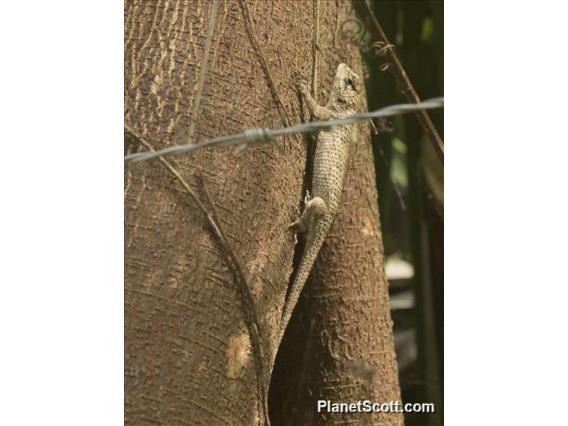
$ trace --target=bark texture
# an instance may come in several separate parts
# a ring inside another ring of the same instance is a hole
[[[360,414],[316,413],[317,400],[330,400],[334,402],[354,402],[367,399],[379,403],[401,400],[388,297],[388,286],[384,271],[384,254],[380,227],[374,165],[368,126],[361,124],[353,161],[348,170],[341,201],[335,219],[306,288],[302,302],[296,310],[294,321],[289,328],[278,357],[271,390],[271,407],[276,418],[286,417],[286,425],[321,424],[402,425],[404,419],[400,413]],[[320,31],[317,38],[321,53],[318,59],[319,90],[318,99],[320,104],[326,103],[336,64],[342,62],[350,64],[361,76],[365,74],[358,49],[344,42],[355,17],[349,2],[320,2]]]
[[[259,391],[268,387],[269,375],[259,375],[237,280],[201,210],[170,171],[159,160],[130,164],[125,173],[125,424],[200,425],[260,425],[265,421]],[[295,72],[311,82],[314,34],[314,8],[311,2],[291,1],[125,1],[125,120],[159,148],[194,140],[239,132],[246,128],[275,126],[304,119],[294,84]],[[322,370],[305,378],[321,385],[312,396],[346,401],[363,394],[376,399],[397,399],[399,393],[383,269],[373,165],[366,134],[362,136],[343,196],[345,200],[323,252],[309,300],[314,306],[312,334],[307,340],[313,353],[302,352],[304,363]],[[286,227],[298,216],[305,176],[306,151],[303,137],[290,137],[278,146],[260,145],[238,155],[228,149],[204,151],[168,160],[211,212],[215,211],[232,249],[239,258],[258,311],[268,370],[277,351],[273,343],[294,263],[295,240]],[[320,87],[329,90],[331,74],[340,59],[361,70],[360,58],[352,47],[342,45],[337,32],[350,10],[348,3],[320,2],[319,36],[326,49],[319,52]],[[371,364],[377,371],[364,383],[352,376],[351,358]],[[273,402],[273,424],[290,424],[291,414],[282,410],[284,398]],[[394,424],[399,417],[366,417],[355,418],[362,424]],[[135,140],[126,139],[127,152],[148,149]],[[212,197],[213,207],[206,202],[204,185]],[[316,409],[294,402],[303,407],[303,414]],[[317,425],[330,419],[312,418]],[[274,395],[282,390],[276,380]]]

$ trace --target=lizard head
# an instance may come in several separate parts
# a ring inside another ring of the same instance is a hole
[[[331,94],[333,104],[337,110],[357,110],[359,103],[359,99],[362,83],[359,76],[355,73],[345,64],[342,63],[338,65]]]

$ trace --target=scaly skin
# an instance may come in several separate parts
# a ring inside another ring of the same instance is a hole
[[[311,196],[307,194],[304,210],[299,220],[292,224],[302,231],[307,230],[306,243],[300,265],[284,306],[281,322],[279,341],[280,342],[321,247],[332,224],[340,199],[347,166],[354,125],[335,126],[318,134],[314,163]],[[304,84],[300,89],[302,94],[313,117],[317,120],[327,120],[333,118],[342,118],[356,113],[359,105],[359,97],[361,86],[360,78],[345,64],[340,64],[337,69],[329,101],[325,107],[317,105]]]

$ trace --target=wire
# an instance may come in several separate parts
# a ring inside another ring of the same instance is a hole
[[[392,105],[370,112],[359,113],[348,117],[322,121],[309,122],[282,128],[256,128],[248,129],[241,133],[208,139],[200,143],[191,143],[169,147],[162,150],[134,153],[125,156],[125,163],[143,161],[159,157],[192,153],[199,149],[205,148],[224,147],[236,145],[239,151],[254,144],[275,143],[278,136],[311,133],[337,126],[350,124],[361,121],[429,109],[443,108],[444,101],[442,96],[417,103]],[[134,136],[139,138],[138,132],[131,132]],[[129,131],[130,126],[125,126]]]

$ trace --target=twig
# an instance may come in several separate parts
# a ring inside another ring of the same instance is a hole
[[[210,218],[210,223],[221,242],[229,265],[233,265],[232,269],[235,276],[240,287],[240,292],[244,308],[248,328],[251,335],[251,344],[256,360],[258,383],[265,422],[269,426],[269,419],[267,401],[268,392],[266,384],[267,363],[264,353],[265,342],[261,330],[257,312],[256,306],[240,262],[237,256],[232,249],[222,229],[219,225],[220,221],[215,207],[203,176],[201,177],[204,193],[212,212],[212,218]]]
[[[277,136],[281,136],[300,133],[310,133],[340,125],[344,125],[380,117],[384,117],[413,112],[425,109],[443,108],[443,98],[434,98],[419,103],[403,104],[388,106],[375,111],[360,113],[348,117],[324,121],[317,121],[299,124],[289,127],[269,129],[265,128],[258,128],[248,129],[241,133],[232,135],[227,135],[209,139],[197,144],[190,143],[183,145],[177,145],[153,152],[143,152],[130,154],[124,157],[126,162],[133,162],[147,160],[158,157],[191,153],[199,149],[206,148],[234,146],[249,146],[253,144],[274,143]],[[127,129],[132,127],[125,125]]]
[[[205,78],[209,67],[209,59],[214,32],[217,21],[218,10],[221,4],[220,0],[215,0],[211,3],[210,8],[208,21],[207,36],[203,50],[203,55],[201,61],[202,65],[197,83],[197,88],[194,97],[192,110],[190,127],[188,133],[188,139],[193,138],[197,121],[201,98],[204,87]]]
[[[265,56],[261,47],[256,38],[254,27],[250,14],[246,0],[240,0],[241,7],[243,14],[247,30],[248,31],[251,43],[266,77],[271,94],[277,105],[280,116],[285,126],[289,126],[290,120],[273,81]]]
[[[159,159],[165,166],[178,180],[191,197],[192,199],[209,219],[209,214],[206,208],[200,200],[197,195],[193,190],[181,176],[177,170],[165,159],[163,157],[159,157]],[[125,129],[133,136],[143,145],[147,147],[151,152],[157,152],[152,144],[144,137],[129,125],[125,122]]]
[[[383,30],[368,3],[362,0],[352,2],[359,15],[365,19],[368,27],[375,38],[383,44],[384,48],[384,54],[388,61],[392,64],[394,73],[401,84],[404,92],[409,102],[419,103],[420,100],[413,86],[397,56],[387,38]],[[444,145],[428,114],[424,110],[415,113],[424,131],[430,140],[436,153],[443,163],[444,157]]]
[[[315,99],[317,103],[318,77],[318,64],[319,42],[319,0],[315,0],[313,5],[314,7],[314,11],[315,31],[313,45],[312,53],[313,59],[312,87],[314,99]]]
[[[251,345],[253,349],[260,396],[262,400],[263,412],[266,424],[269,425],[269,421],[267,403],[267,390],[265,384],[266,363],[263,348],[264,341],[261,332],[256,307],[242,268],[240,263],[237,257],[234,253],[226,237],[218,223],[220,223],[216,210],[209,193],[203,177],[201,178],[206,199],[211,208],[211,213],[200,200],[195,192],[172,165],[163,157],[158,158],[177,179],[200,209],[204,214],[214,234],[217,238],[220,244],[227,263],[239,285],[239,290],[245,306],[244,313],[246,320],[248,330],[251,337]],[[125,123],[125,129],[137,139],[142,144],[155,153],[154,145],[129,125]]]

